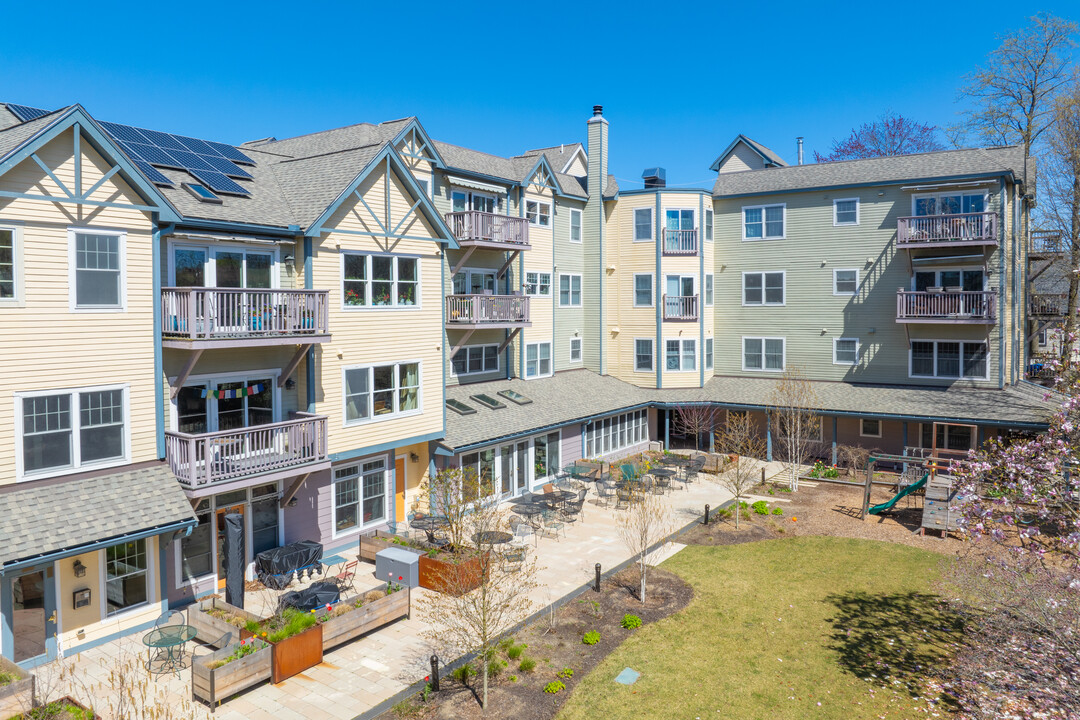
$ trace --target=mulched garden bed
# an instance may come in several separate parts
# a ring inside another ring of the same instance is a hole
[[[382,715],[379,720],[389,720],[405,717],[429,720],[512,717],[516,720],[551,720],[582,677],[637,630],[625,629],[620,624],[626,614],[636,615],[647,625],[674,614],[688,605],[693,596],[692,588],[674,573],[656,568],[649,568],[647,601],[643,606],[638,599],[639,575],[635,565],[602,582],[600,594],[589,590],[570,601],[550,615],[546,614],[502,645],[494,662],[501,667],[498,676],[490,679],[488,709],[482,712],[478,701],[482,688],[482,677],[474,676],[466,685],[450,677],[443,678],[441,691],[430,696],[426,702],[415,698]],[[566,687],[556,693],[544,692],[545,685],[557,680]],[[599,632],[600,640],[592,645],[585,644],[582,637],[588,632]],[[536,661],[532,671],[521,670],[522,662],[527,659]]]

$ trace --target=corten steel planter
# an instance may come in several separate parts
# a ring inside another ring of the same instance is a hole
[[[277,684],[322,662],[323,654],[323,626],[318,624],[311,628],[277,643],[272,643],[272,681]]]
[[[219,702],[243,690],[270,679],[272,674],[272,646],[267,646],[249,655],[214,669],[212,664],[233,654],[239,646],[239,642],[234,641],[225,647],[207,655],[194,658],[192,662],[192,697],[209,703],[213,712]]]
[[[18,666],[6,658],[0,657],[0,670],[15,676],[16,680],[6,685],[0,686],[0,719],[4,720],[23,713],[35,705],[35,679],[33,675]]]
[[[205,598],[187,608],[187,624],[195,627],[197,632],[196,639],[201,642],[211,644],[217,641],[227,633],[232,633],[232,639],[244,639],[251,637],[251,633],[244,629],[209,614],[206,610],[214,608],[225,610],[247,620],[260,621],[259,617],[254,614],[230,604],[219,598]]]
[[[375,630],[396,620],[410,615],[411,597],[408,587],[365,604],[360,607],[321,623],[323,629],[322,640],[322,647],[324,651]],[[342,604],[353,604],[359,597],[342,600]]]
[[[419,578],[420,587],[434,591],[457,595],[462,595],[478,587],[481,583],[483,564],[480,556],[473,556],[459,562],[420,555]]]

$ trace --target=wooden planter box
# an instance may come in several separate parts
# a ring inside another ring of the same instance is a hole
[[[0,687],[0,720],[5,720],[23,713],[35,705],[35,677],[28,672],[24,670],[6,658],[0,657],[0,671],[14,675],[17,679],[11,683]]]
[[[275,685],[322,662],[323,652],[323,626],[318,624],[305,631],[277,643],[272,644],[272,679]]]
[[[205,612],[206,609],[217,608],[227,610],[247,620],[261,620],[257,615],[231,605],[220,598],[206,598],[188,607],[187,612],[187,623],[197,630],[196,639],[201,642],[212,644],[218,641],[227,633],[232,633],[232,639],[236,640],[245,639],[251,636],[249,632]]]
[[[272,647],[267,647],[243,658],[236,660],[218,668],[212,668],[211,664],[231,655],[239,646],[239,641],[234,641],[225,647],[205,656],[196,657],[192,663],[192,694],[194,698],[210,703],[212,709],[221,701],[243,690],[270,679],[272,675]]]
[[[374,601],[322,623],[322,647],[323,651],[349,641],[399,619],[410,615],[411,603],[410,591],[408,587]],[[349,604],[354,603],[359,597],[353,597],[341,602]]]
[[[439,592],[450,593],[452,585],[454,594],[461,595],[478,587],[481,583],[482,564],[479,555],[459,563],[420,555],[419,570],[419,581],[420,587]]]
[[[378,552],[393,547],[414,551],[414,549],[394,543],[392,540],[395,536],[391,533],[377,529],[373,535],[361,535],[359,541],[359,555],[360,559],[374,563]]]

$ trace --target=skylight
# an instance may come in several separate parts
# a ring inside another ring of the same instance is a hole
[[[497,409],[506,408],[505,404],[490,396],[485,394],[476,394],[469,397],[482,405],[491,409]]]
[[[186,182],[181,185],[185,189],[192,195],[201,202],[214,203],[220,204],[223,201],[218,196],[204,185],[196,183],[188,183]]]
[[[470,406],[463,403],[457,400],[449,399],[446,402],[446,407],[460,415],[466,415],[475,414],[476,410]]]
[[[497,394],[519,405],[525,405],[532,402],[531,398],[524,395],[513,390],[501,390]]]

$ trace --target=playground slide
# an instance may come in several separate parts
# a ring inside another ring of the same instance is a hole
[[[905,488],[887,502],[872,506],[868,509],[868,513],[876,515],[883,511],[891,509],[900,499],[913,492],[924,487],[930,474],[926,472],[921,479]]]

